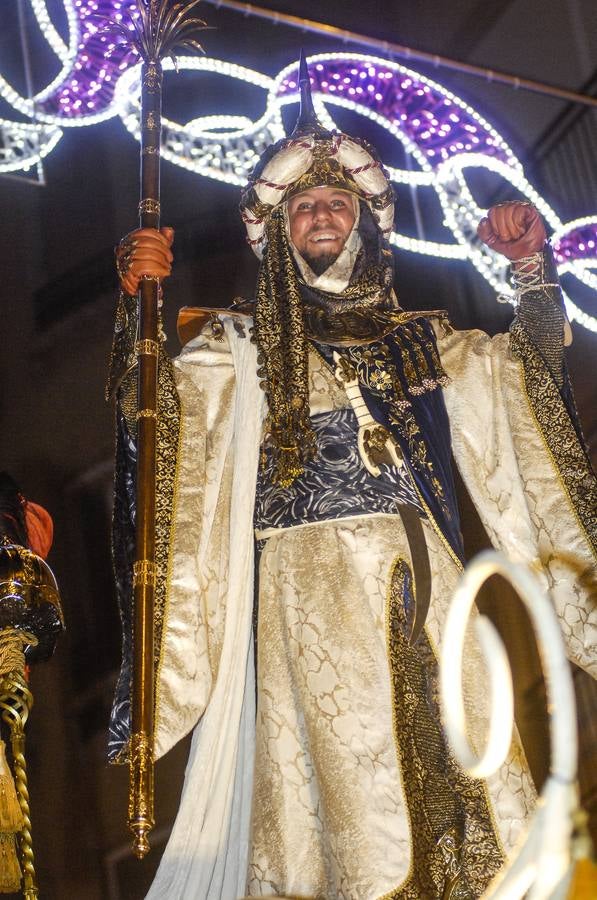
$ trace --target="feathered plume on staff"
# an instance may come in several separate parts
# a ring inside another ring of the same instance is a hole
[[[133,635],[134,641],[130,762],[129,824],[134,836],[133,851],[141,859],[149,849],[148,835],[154,824],[153,797],[154,693],[154,600],[156,580],[155,545],[155,515],[158,343],[158,303],[160,287],[158,279],[145,275],[141,281],[138,298],[138,337],[135,349],[138,361],[137,416],[138,429],[136,503],[136,550],[133,571],[134,608]],[[160,151],[162,84],[163,76],[161,59],[174,56],[180,49],[203,50],[195,35],[207,26],[204,21],[190,15],[200,0],[136,0],[138,14],[117,22],[109,21],[102,29],[110,31],[142,59],[141,80],[141,131],[139,224],[141,228],[160,228]]]

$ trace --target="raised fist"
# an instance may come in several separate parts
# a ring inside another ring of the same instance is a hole
[[[480,222],[477,231],[479,238],[491,248],[514,261],[542,250],[546,240],[545,226],[536,208],[528,202],[511,201],[497,204],[489,209],[487,215]]]
[[[145,275],[156,277],[162,279],[170,275],[173,259],[171,248],[174,238],[174,230],[169,227],[164,227],[158,230],[149,228],[135,230],[124,237],[117,246],[115,251],[117,269],[121,287],[129,295],[133,296],[138,292],[140,278]]]

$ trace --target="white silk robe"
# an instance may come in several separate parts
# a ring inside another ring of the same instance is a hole
[[[233,900],[247,895],[356,900],[423,896],[412,887],[413,842],[406,801],[388,660],[388,599],[395,560],[411,560],[399,516],[361,516],[273,530],[258,537],[267,539],[260,560],[258,710],[256,723],[252,626],[254,571],[253,513],[264,400],[256,378],[256,347],[225,318],[225,341],[200,336],[186,346],[175,364],[183,417],[163,646],[158,678],[157,756],[195,728],[179,814],[148,900]],[[510,354],[507,336],[471,331],[438,338],[438,350],[451,383],[445,390],[455,460],[492,542],[514,560],[531,565],[549,590],[560,618],[571,660],[596,675],[597,628],[595,558],[526,399],[520,363]],[[511,852],[533,807],[534,791],[516,735],[508,761],[486,786],[489,809],[502,854]],[[432,523],[423,521],[434,581],[425,633],[435,654],[442,645],[442,626],[460,568]],[[482,741],[487,713],[480,659],[471,643],[465,677],[473,743]],[[323,370],[311,371],[311,412],[342,406],[345,401]]]

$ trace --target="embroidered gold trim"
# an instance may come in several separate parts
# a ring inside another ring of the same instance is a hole
[[[119,291],[116,309],[114,334],[108,368],[108,376],[105,391],[106,400],[111,399],[115,394],[117,389],[137,363],[133,351],[135,336],[135,332],[131,326],[134,321],[136,327],[136,300],[123,291]],[[132,417],[127,414],[127,422]]]
[[[272,451],[274,466],[272,478],[283,487],[288,487],[303,470],[303,464],[316,454],[316,441],[309,415],[308,370],[308,347],[304,332],[303,307],[297,277],[286,234],[282,207],[278,207],[270,216],[267,227],[268,241],[257,281],[254,334],[258,349],[258,378],[267,398],[270,420],[268,442]]]
[[[146,118],[145,123],[145,127],[149,130],[157,130],[159,126],[158,122],[156,120],[154,111],[150,110]]]
[[[414,479],[412,479],[412,483],[417,493],[420,502],[430,523],[444,547],[450,556],[452,560],[461,572],[463,571],[463,565],[437,523],[429,507],[426,503]]]
[[[501,836],[493,805],[491,799],[488,787],[485,781],[481,780],[476,783],[483,792],[491,821],[494,835],[502,857],[506,860],[507,854]],[[439,666],[440,653],[431,636],[426,630],[426,638],[428,641],[434,659]],[[467,723],[466,733],[470,746],[474,743]],[[522,746],[518,749],[522,752]]]
[[[356,344],[360,346],[379,341],[389,334],[394,332],[396,328],[423,317],[429,320],[437,319],[442,325],[448,321],[448,313],[442,310],[411,312],[400,310],[380,310],[371,305],[344,311],[340,308],[334,313],[307,304],[304,309],[305,333],[312,340],[335,347],[350,346]],[[442,369],[436,354],[438,371]],[[378,290],[379,285],[373,284],[372,289]],[[350,288],[343,293],[350,294]],[[429,346],[430,354],[433,349]]]
[[[133,586],[143,585],[146,586],[155,586],[157,577],[157,568],[155,562],[148,560],[138,560],[133,565]]]
[[[150,93],[154,93],[158,90],[163,78],[161,66],[160,67],[153,63],[147,65],[143,78],[143,83],[147,88]]]
[[[171,570],[171,549],[175,488],[179,455],[181,424],[180,402],[175,382],[174,369],[171,361],[163,351],[160,355],[158,373],[158,402],[159,416],[156,439],[156,534],[155,557],[158,570],[158,576],[154,600],[154,670],[158,679],[162,667],[163,645],[162,638],[166,606],[167,575]],[[157,706],[159,695],[158,682],[154,692],[154,707],[156,724],[158,720]]]
[[[447,897],[468,900],[481,895],[502,864],[503,857],[493,824],[483,786],[466,777],[455,763],[447,749],[441,729],[437,681],[439,667],[425,630],[416,648],[408,644],[408,600],[413,598],[411,569],[405,560],[398,556],[390,572],[386,604],[386,634],[391,689],[394,738],[408,812],[411,838],[411,863],[408,876],[397,889],[384,895],[385,900],[443,900]]]
[[[152,198],[146,198],[138,204],[138,208],[139,214],[147,213],[160,215],[161,206],[159,201]]]
[[[154,663],[155,669],[154,708],[155,736],[159,735],[159,729],[161,702],[161,674],[164,659],[163,644],[161,637],[163,624],[167,621],[170,603],[170,589],[174,564],[173,551],[175,536],[176,511],[178,502],[178,489],[180,469],[179,463],[184,433],[185,422],[180,401],[176,394],[179,405],[179,416],[178,429],[176,435],[176,450],[173,471],[164,472],[160,462],[160,472],[164,475],[166,493],[170,500],[170,506],[166,508],[160,508],[159,515],[160,521],[164,520],[166,513],[170,511],[170,521],[167,539],[167,549],[159,541],[159,555],[167,557],[167,572],[162,584],[158,581],[160,597],[160,640]]]
[[[161,669],[163,625],[166,599],[166,577],[170,570],[170,547],[174,490],[177,468],[180,426],[180,405],[175,383],[173,364],[160,346],[158,372],[158,405],[159,415],[156,431],[156,530],[155,561],[157,572],[154,601],[154,666],[157,680]],[[136,380],[134,372],[137,362],[134,352],[137,329],[137,300],[121,291],[118,301],[115,334],[111,355],[107,395],[112,396],[118,388],[120,404],[132,437],[136,437]],[[127,761],[130,750],[130,738],[118,753],[114,762],[123,763]],[[156,684],[155,697],[156,723],[157,719],[158,690]]]
[[[511,330],[511,349],[519,361],[523,383],[528,404],[560,484],[569,500],[572,511],[595,556],[597,557],[597,480],[557,387],[549,373],[539,353],[535,350],[523,328],[514,325]]]
[[[157,414],[156,410],[148,409],[141,409],[136,412],[135,417],[137,421],[141,419],[152,419],[157,420]]]
[[[142,355],[149,355],[157,357],[159,353],[159,343],[150,339],[143,339],[135,343],[135,353],[137,356]]]
[[[138,779],[142,781],[148,778],[150,788],[148,796],[136,798],[132,789],[129,794],[128,811],[129,821],[132,821],[136,811],[151,827],[154,823],[153,811],[154,805],[154,782],[151,771],[151,767],[153,763],[153,749],[150,745],[146,732],[138,732],[131,735],[129,746],[131,768],[138,771]],[[139,806],[135,809],[135,799],[140,800]]]

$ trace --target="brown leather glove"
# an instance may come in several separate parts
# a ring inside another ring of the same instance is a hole
[[[137,293],[141,277],[146,275],[162,279],[168,277],[171,273],[173,258],[171,248],[174,238],[174,230],[170,227],[163,227],[159,229],[138,229],[131,232],[122,239],[115,249],[116,263],[121,289],[133,297]]]
[[[513,201],[494,205],[479,224],[477,231],[479,238],[491,248],[513,261],[543,250],[546,239],[546,231],[543,221],[535,207],[527,202]]]

